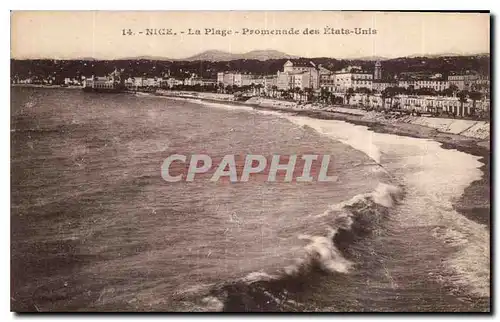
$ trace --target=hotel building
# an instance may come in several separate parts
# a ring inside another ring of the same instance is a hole
[[[368,72],[363,71],[360,66],[349,66],[339,71],[335,72],[335,91],[340,92],[346,92],[350,88],[355,90],[361,88],[367,88],[372,90],[373,80],[373,75]]]

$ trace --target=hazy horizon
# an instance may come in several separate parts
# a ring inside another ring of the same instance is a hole
[[[245,52],[230,52],[214,49],[208,49],[188,56],[179,58],[174,58],[166,56],[149,55],[147,54],[135,56],[126,56],[114,58],[86,57],[11,57],[11,59],[20,60],[83,60],[87,59],[102,60],[121,60],[134,59],[144,57],[149,57],[160,58],[164,60],[180,61],[208,52],[218,51],[234,55],[241,55],[256,51],[278,51],[286,55],[296,57],[290,59],[304,59],[327,58],[342,60],[352,60],[376,57],[387,59],[407,58],[416,57],[444,57],[449,55],[456,56],[490,55],[490,52],[462,53],[453,53],[449,52],[423,55],[419,54],[411,54],[404,56],[390,57],[374,55],[370,56],[343,57],[325,56],[315,56],[309,57],[294,55],[274,49],[258,49]]]
[[[433,56],[446,54],[463,55],[490,54],[490,15],[485,13],[381,12],[296,11],[158,11],[148,12],[88,11],[13,11],[11,15],[11,59],[74,59],[91,58],[99,60],[108,60],[149,56],[180,60],[208,51],[216,50],[237,54],[258,50],[276,50],[288,55],[308,58],[325,57],[341,59],[352,59],[376,56],[390,59],[411,56]],[[173,36],[138,36],[137,31],[147,28],[171,28],[175,31],[182,31],[210,28],[229,30],[257,29],[316,29],[323,32],[325,28],[376,30],[376,34],[362,35],[331,35],[327,34],[309,35],[305,34],[272,36],[234,34],[229,36],[199,35],[188,35],[182,32]],[[133,36],[123,34],[123,29],[135,30]]]

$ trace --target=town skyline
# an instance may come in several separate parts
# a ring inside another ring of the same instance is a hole
[[[490,18],[488,13],[437,13],[381,12],[275,11],[191,12],[147,12],[83,11],[68,12],[60,11],[28,12],[13,12],[11,18],[11,57],[15,59],[74,59],[89,58],[101,60],[114,60],[129,57],[151,56],[174,60],[184,59],[207,50],[217,50],[237,54],[258,50],[276,50],[287,54],[306,58],[323,57],[335,57],[341,59],[353,59],[372,56],[390,58],[449,54],[462,55],[490,53]]]

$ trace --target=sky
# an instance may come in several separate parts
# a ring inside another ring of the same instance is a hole
[[[446,13],[299,11],[144,11],[16,11],[11,13],[11,57],[19,59],[36,58],[64,59],[83,58],[112,59],[141,56],[153,56],[177,59],[185,58],[207,50],[219,50],[234,53],[242,53],[254,50],[274,49],[291,55],[307,57],[355,58],[377,56],[389,58],[417,55],[431,55],[447,53],[464,54],[489,53],[490,41],[490,15],[483,13]],[[251,30],[296,29],[300,35],[243,35],[243,27]],[[353,31],[360,27],[370,34],[361,35],[323,34],[326,27]],[[176,35],[145,35],[147,29],[169,29]],[[217,30],[231,30],[233,35],[205,35],[205,28]],[[305,28],[309,30],[318,30],[319,34],[302,34]],[[201,35],[188,35],[189,30],[200,30]],[[123,29],[132,31],[133,35],[123,35]]]

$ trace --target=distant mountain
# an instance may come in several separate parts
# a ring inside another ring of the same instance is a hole
[[[217,50],[208,50],[201,53],[185,58],[175,59],[156,56],[144,56],[124,58],[120,58],[120,60],[145,60],[168,61],[209,61],[214,62],[221,61],[219,62],[238,60],[244,59],[249,60],[260,60],[258,61],[285,59],[291,59],[306,58],[304,57],[290,55],[276,50],[256,50],[245,53],[233,53]],[[453,57],[468,56],[489,56],[489,53],[473,54],[467,54],[444,53],[440,54],[433,54],[424,56],[416,54],[398,58],[391,58],[380,56],[370,56],[347,58],[343,58],[343,60],[356,61],[387,61],[392,59],[425,57],[428,58]],[[323,57],[326,58],[333,58],[331,57]]]
[[[143,60],[160,61],[175,61],[175,59],[165,58],[167,57],[155,56],[139,56],[135,57],[129,57],[119,58],[115,60]]]
[[[300,58],[299,56],[295,56],[291,55],[275,50],[254,50],[241,55],[242,57],[240,58],[245,59],[265,60],[272,59],[293,59]]]
[[[450,57],[461,57],[474,56],[483,57],[491,55],[488,53],[464,53],[460,54],[456,53],[441,53],[439,54],[433,54],[427,55],[417,54],[406,56],[400,58],[421,58],[419,57],[426,58],[431,58]]]
[[[197,61],[201,60],[210,61],[227,61],[234,60],[238,59],[235,54],[231,54],[231,53],[218,50],[208,50],[203,52],[186,58],[180,59],[177,60],[192,61]]]
[[[290,59],[299,58],[299,57],[290,55],[276,50],[256,50],[241,54],[235,54],[223,51],[217,50],[209,50],[199,54],[183,59],[179,59],[177,60],[194,61],[202,60],[209,61],[228,61],[241,59],[254,60],[259,60],[263,61],[273,59]]]
[[[99,60],[93,57],[78,57],[80,58],[76,58],[75,60],[88,61],[92,61]]]
[[[367,57],[351,58],[346,59],[349,60],[353,60],[370,61],[382,61],[389,60],[390,58],[379,56],[365,56]]]

